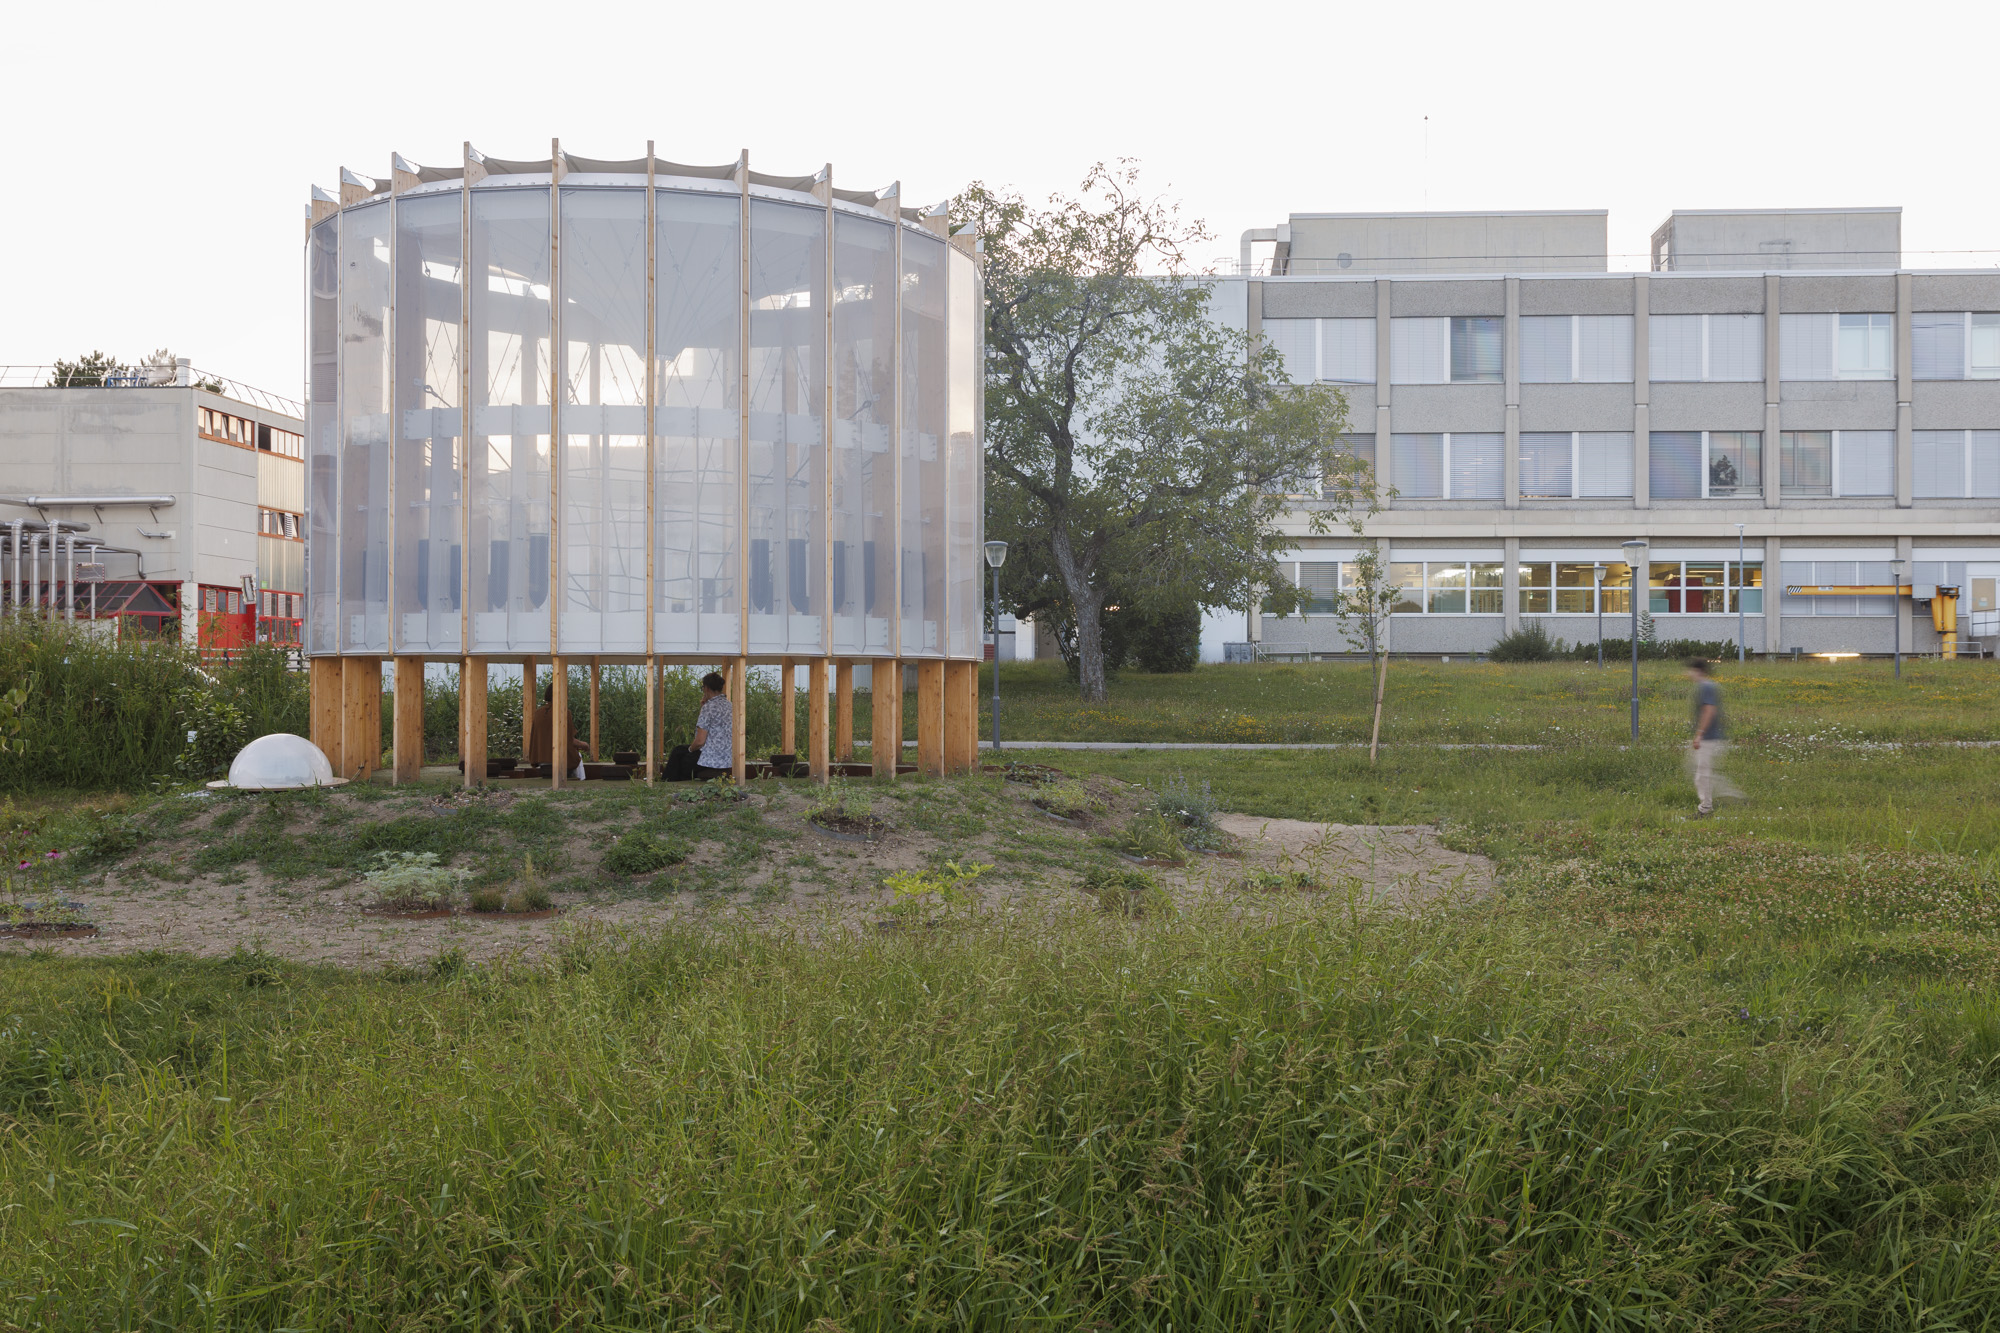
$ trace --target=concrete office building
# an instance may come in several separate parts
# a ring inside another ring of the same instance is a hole
[[[305,610],[303,424],[296,403],[192,375],[184,363],[155,383],[141,373],[104,387],[50,388],[47,367],[8,368],[0,386],[0,613],[30,612],[103,621],[112,632],[173,636],[221,652],[258,640],[298,644]]]
[[[1348,395],[1353,448],[1372,462],[1387,498],[1360,539],[1383,549],[1405,594],[1390,629],[1394,652],[1475,653],[1530,620],[1569,642],[1594,641],[1599,605],[1592,566],[1603,563],[1604,636],[1627,634],[1630,581],[1622,542],[1645,539],[1647,600],[1659,637],[1735,640],[1741,616],[1748,652],[1890,652],[1899,626],[1905,651],[1938,650],[1928,602],[1902,597],[1782,595],[1782,585],[1888,585],[1899,570],[1903,584],[1959,586],[1959,637],[1993,643],[2000,558],[2000,271],[1901,269],[1899,209],[1676,212],[1654,235],[1650,272],[1609,273],[1604,212],[1294,215],[1286,226],[1245,233],[1242,272],[1218,293],[1227,317],[1281,352],[1294,381],[1339,384]],[[1339,654],[1351,649],[1329,612],[1356,539],[1310,535],[1303,495],[1284,526],[1299,536],[1283,567],[1316,594],[1311,612],[1283,618],[1248,611],[1246,633],[1268,655]]]

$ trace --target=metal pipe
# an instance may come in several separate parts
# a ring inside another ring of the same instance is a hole
[[[57,507],[88,507],[143,506],[151,508],[172,506],[177,502],[174,495],[112,495],[44,496],[31,495],[27,496],[0,496],[0,503],[38,509]]]
[[[1739,607],[1739,626],[1738,659],[1740,665],[1745,659],[1745,615],[1743,589],[1744,583],[1744,565],[1745,553],[1744,538],[1745,524],[1738,522],[1739,540],[1739,555],[1736,574],[1736,594]]]
[[[11,585],[13,593],[14,612],[17,617],[21,614],[24,600],[21,559],[25,520],[15,519],[12,525],[12,549],[13,561]]]
[[[41,537],[39,533],[31,533],[29,537],[29,554],[27,591],[29,598],[37,613],[39,613],[40,603],[39,555]]]
[[[73,624],[75,607],[74,588],[75,556],[75,533],[67,533],[65,588],[65,617],[68,623]],[[54,565],[52,545],[52,575]]]

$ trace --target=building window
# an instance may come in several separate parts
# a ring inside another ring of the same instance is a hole
[[[1649,567],[1648,608],[1651,614],[1736,614],[1740,600],[1743,614],[1762,614],[1761,562],[1711,561],[1653,561]]]
[[[1764,380],[1764,317],[1760,314],[1699,314],[1691,315],[1652,315],[1649,319],[1649,374],[1653,382],[1747,382]]]
[[[1401,499],[1496,500],[1502,498],[1504,485],[1504,435],[1495,433],[1396,434],[1391,436],[1392,481]]]
[[[1628,432],[1523,432],[1520,437],[1520,491],[1524,499],[1629,498],[1632,493],[1632,435]]]
[[[1334,383],[1374,384],[1376,377],[1375,320],[1369,318],[1308,319],[1271,318],[1262,322],[1263,338],[1283,357],[1287,378],[1293,383],[1329,382]]]
[[[1498,383],[1503,381],[1502,342],[1503,319],[1497,317],[1421,317],[1392,319],[1391,327],[1392,382],[1399,384]]]
[[[1913,495],[1917,498],[2000,498],[2000,430],[1925,430],[1913,432]]]
[[[1651,431],[1649,438],[1649,494],[1654,501],[1701,499],[1704,487],[1703,449],[1702,431]]]
[[[1856,380],[1882,380],[1894,378],[1893,314],[1821,314],[1782,314],[1780,356],[1782,379],[1797,381]]]
[[[1532,562],[1519,565],[1517,602],[1520,613],[1597,615],[1598,586],[1594,580],[1593,563],[1557,562]],[[1601,586],[1604,614],[1629,614],[1630,567],[1619,561],[1607,559]]]
[[[1649,474],[1652,498],[1667,500],[1726,498],[1760,495],[1762,491],[1761,431],[1654,431],[1649,439]]]
[[[1497,615],[1502,613],[1504,564],[1497,562],[1474,562],[1455,560],[1435,562],[1393,562],[1388,566],[1389,583],[1401,593],[1391,610],[1403,614],[1470,614]]]
[[[1789,593],[1789,588],[1805,586],[1890,586],[1895,576],[1892,565],[1886,561],[1787,561],[1780,564],[1784,591],[1780,606],[1782,616],[1885,616],[1895,615],[1897,598],[1893,595],[1837,594],[1796,596]]]
[[[1528,383],[1627,382],[1632,381],[1632,317],[1623,315],[1601,316],[1529,316],[1520,318],[1520,379]]]
[[[1912,376],[1919,380],[1947,380],[2000,378],[2000,313],[1964,312],[1916,312],[1911,316]]]
[[[1780,490],[1784,496],[1842,498],[1888,497],[1894,494],[1894,431],[1793,431],[1780,434]]]
[[[1301,561],[1298,568],[1298,586],[1310,596],[1302,609],[1308,614],[1332,614],[1335,610],[1340,584],[1340,563],[1332,561]]]
[[[1367,467],[1372,473],[1376,466],[1375,436],[1371,433],[1346,435],[1341,438],[1341,449]],[[1336,492],[1331,486],[1323,483],[1320,488],[1322,498],[1332,498]]]

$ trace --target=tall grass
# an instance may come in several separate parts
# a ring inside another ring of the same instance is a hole
[[[1921,1024],[1826,1002],[1810,1014],[1747,1022],[1702,979],[1521,911],[1368,923],[1335,906],[1304,923],[1263,927],[1197,911],[1143,930],[1067,917],[1048,929],[947,931],[916,942],[672,934],[570,945],[549,969],[462,970],[448,955],[418,978],[307,973],[254,957],[223,964],[12,961],[0,1093],[14,1122],[0,1166],[0,1317],[25,1328],[208,1327],[1194,1328],[1740,1326],[1778,1314],[1799,1327],[1971,1326],[2000,1303],[1994,1116],[1983,1067],[1917,1041]]]
[[[234,655],[228,662],[210,662],[175,643],[143,640],[112,641],[60,621],[0,618],[0,690],[23,686],[28,690],[19,752],[0,755],[0,790],[141,788],[161,775],[204,776],[177,772],[190,729],[206,733],[221,724],[241,730],[235,745],[270,731],[306,731],[308,694],[302,674],[290,670],[284,650],[261,644]]]

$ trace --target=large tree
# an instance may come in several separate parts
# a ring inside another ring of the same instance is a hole
[[[1331,387],[1290,385],[1279,355],[1216,317],[1217,283],[1189,271],[1187,249],[1211,236],[1202,223],[1182,221],[1175,204],[1142,195],[1134,166],[1093,168],[1076,198],[1058,196],[1036,209],[1015,194],[974,183],[957,203],[958,222],[978,228],[986,247],[988,532],[1011,543],[1003,582],[1019,615],[1053,608],[1074,624],[1080,693],[1089,702],[1106,699],[1103,615],[1111,599],[1156,613],[1189,605],[1242,606],[1262,594],[1280,614],[1295,608],[1301,597],[1273,560],[1293,540],[1275,532],[1274,522],[1309,486],[1315,499],[1304,507],[1311,530],[1324,531],[1368,498],[1366,468],[1339,445],[1346,428],[1346,399]]]

